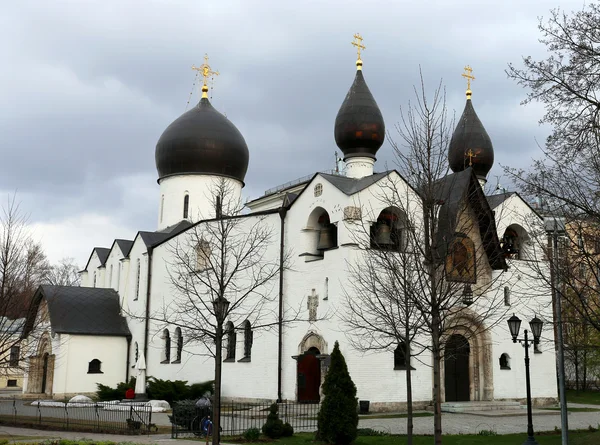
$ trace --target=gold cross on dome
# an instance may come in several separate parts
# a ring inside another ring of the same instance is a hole
[[[208,56],[209,55],[205,54],[204,59],[204,63],[197,68],[194,64],[192,67],[193,70],[197,71],[201,74],[203,78],[202,95],[203,98],[207,98],[208,86],[208,78],[212,76],[218,76],[220,73],[217,71],[213,71],[208,63]]]
[[[470,147],[465,154],[466,155],[464,156],[469,158],[469,166],[472,166],[473,164],[472,162],[473,158],[476,158],[478,154],[479,154],[481,150],[477,150],[475,153]]]
[[[470,97],[471,95],[471,90],[470,83],[471,85],[471,80],[475,80],[475,78],[472,74],[472,68],[468,65],[464,67],[465,72],[460,75],[465,78],[466,78],[468,83],[467,88],[467,96]]]
[[[358,61],[359,60],[361,60],[361,50],[365,50],[366,48],[362,43],[363,38],[361,37],[359,33],[355,33],[353,37],[354,37],[354,41],[350,43],[357,48]]]

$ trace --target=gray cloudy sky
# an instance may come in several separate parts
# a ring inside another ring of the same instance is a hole
[[[321,170],[332,169],[336,146],[333,137],[334,118],[354,77],[355,50],[350,44],[354,32],[361,32],[367,49],[363,56],[365,78],[382,111],[388,130],[398,121],[400,106],[408,103],[421,66],[431,90],[441,78],[447,87],[449,107],[459,116],[464,106],[465,82],[460,75],[466,63],[472,66],[477,79],[472,86],[474,105],[495,146],[496,166],[488,179],[494,183],[500,165],[525,166],[539,154],[535,139],[542,141],[548,131],[536,124],[543,113],[540,105],[519,106],[526,92],[505,77],[507,62],[519,62],[522,55],[544,58],[545,48],[538,43],[537,19],[559,4],[557,0],[446,0],[344,1],[111,0],[33,1],[3,2],[0,15],[0,49],[4,61],[0,76],[0,133],[2,137],[2,160],[0,164],[0,193],[4,196],[15,191],[52,261],[70,255],[83,267],[93,246],[109,246],[114,238],[132,238],[138,230],[155,230],[158,206],[154,147],[164,128],[184,111],[195,75],[189,66],[202,63],[204,53],[209,53],[211,66],[221,72],[214,85],[212,103],[242,131],[251,152],[244,196],[257,197],[270,187]],[[379,151],[378,170],[393,159],[388,141]],[[559,5],[566,10],[581,9],[583,1],[562,0]]]

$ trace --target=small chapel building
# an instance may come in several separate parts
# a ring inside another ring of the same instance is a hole
[[[264,298],[262,323],[256,322],[251,302],[225,320],[222,371],[222,394],[225,399],[252,401],[277,400],[319,402],[333,344],[338,340],[361,400],[370,400],[372,410],[397,410],[406,404],[405,372],[413,372],[413,401],[422,407],[432,401],[433,378],[431,352],[417,347],[409,362],[404,356],[402,342],[377,351],[361,352],[354,348],[343,321],[347,298],[352,293],[350,268],[366,253],[359,245],[362,239],[373,249],[407,250],[407,231],[421,220],[418,211],[419,193],[396,170],[375,171],[376,156],[385,139],[385,119],[367,85],[359,55],[355,77],[335,119],[334,140],[343,154],[343,167],[332,173],[319,173],[274,189],[246,203],[247,212],[236,214],[235,230],[246,234],[258,226],[267,228],[269,236],[263,247],[261,262],[281,266],[254,298]],[[81,274],[81,288],[40,287],[35,297],[37,312],[27,329],[42,331],[24,383],[25,394],[61,398],[69,395],[94,392],[96,382],[113,386],[135,374],[135,365],[141,355],[146,359],[146,374],[162,379],[198,382],[214,379],[214,360],[182,320],[183,290],[194,276],[210,267],[211,240],[197,239],[188,259],[196,265],[185,275],[178,266],[182,250],[196,231],[232,217],[226,210],[239,206],[251,152],[237,127],[209,103],[205,81],[201,102],[169,124],[156,144],[155,154],[158,182],[156,231],[141,231],[127,239],[116,239],[110,247],[95,247]],[[515,192],[486,196],[482,185],[494,163],[493,143],[473,107],[469,88],[465,107],[449,145],[448,160],[451,172],[435,184],[441,224],[435,238],[454,247],[439,252],[450,278],[461,284],[456,289],[498,306],[487,319],[478,318],[479,303],[456,311],[456,328],[444,337],[442,398],[446,401],[522,400],[526,395],[522,345],[513,343],[503,316],[514,313],[527,321],[536,314],[552,325],[551,292],[530,271],[527,261],[542,261],[532,240],[541,217]],[[531,357],[532,395],[537,404],[556,400],[557,394],[553,330],[548,327]],[[213,298],[196,283],[197,298]],[[385,197],[389,191],[400,200],[395,204]],[[520,299],[534,288],[536,298]],[[285,321],[287,314],[296,314],[293,324]],[[214,189],[226,190],[227,202]]]

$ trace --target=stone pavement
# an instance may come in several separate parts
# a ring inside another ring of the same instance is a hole
[[[443,413],[443,430],[445,434],[475,434],[482,430],[492,430],[500,434],[521,433],[525,434],[527,420],[526,416],[503,416],[493,417],[477,415],[448,413]],[[197,445],[202,442],[195,440],[171,439],[169,435],[164,434],[147,436],[121,435],[41,430],[4,426],[0,425],[0,435],[23,436],[33,436],[44,438],[86,439],[143,444],[151,444],[176,443],[180,445]],[[394,434],[406,434],[406,418],[382,419],[369,419],[361,418],[359,422],[359,428],[371,428]],[[590,426],[597,428],[600,423],[600,412],[574,412],[569,414],[569,430],[586,429]],[[533,422],[535,431],[550,431],[560,427],[560,411],[555,413],[539,415],[534,413]],[[414,434],[431,434],[433,427],[433,417],[416,417],[414,421]],[[584,405],[570,404],[571,407],[588,407]],[[591,405],[589,407],[599,408]]]

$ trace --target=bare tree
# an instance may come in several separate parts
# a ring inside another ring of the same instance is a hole
[[[28,356],[26,345],[21,343],[21,335],[24,325],[24,318],[31,309],[32,300],[35,290],[46,278],[49,266],[40,244],[34,242],[28,223],[27,216],[22,212],[16,199],[16,194],[9,197],[1,210],[0,219],[0,369],[4,372],[9,374],[22,367],[25,362],[24,358]]]
[[[218,445],[219,441],[222,355],[224,342],[227,338],[227,358],[232,354],[231,347],[235,345],[236,330],[243,330],[245,355],[250,353],[252,333],[258,330],[274,328],[282,323],[284,315],[276,311],[278,294],[274,291],[280,275],[287,266],[289,254],[279,250],[279,239],[275,236],[277,229],[267,215],[242,215],[243,207],[235,197],[234,191],[226,180],[222,179],[215,182],[212,194],[216,218],[200,221],[173,242],[169,252],[172,259],[168,265],[170,281],[175,293],[174,299],[159,313],[151,315],[155,320],[181,329],[189,344],[198,346],[197,353],[213,357],[215,361],[215,371],[213,425],[214,430],[213,443]]]
[[[349,269],[354,281],[351,292],[360,295],[360,304],[346,297],[348,313],[346,321],[358,347],[362,349],[392,349],[403,343],[405,357],[409,358],[416,351],[430,350],[433,370],[434,435],[436,444],[442,444],[441,403],[441,362],[453,359],[452,354],[460,352],[461,344],[450,350],[446,348],[455,333],[476,337],[491,329],[504,319],[506,308],[498,288],[499,281],[506,264],[502,255],[493,213],[489,207],[482,189],[471,169],[452,175],[448,174],[447,152],[455,122],[448,118],[444,88],[439,84],[430,100],[421,76],[420,88],[415,88],[416,101],[408,105],[397,127],[400,143],[392,141],[397,157],[397,166],[403,178],[381,180],[379,198],[386,210],[377,215],[364,209],[374,225],[362,229],[362,242],[358,243],[362,254],[356,265],[351,265]],[[406,373],[410,411],[410,373],[409,369]],[[408,420],[408,432],[412,433],[412,421]],[[385,230],[385,236],[380,239],[381,230]],[[389,215],[394,223],[388,225]]]
[[[79,269],[75,263],[73,258],[62,258],[57,264],[53,264],[49,269],[46,275],[44,282],[51,285],[64,286],[79,286],[80,282]]]

